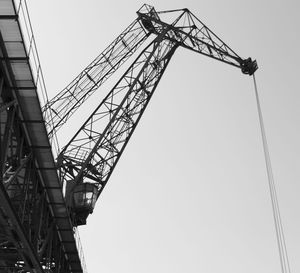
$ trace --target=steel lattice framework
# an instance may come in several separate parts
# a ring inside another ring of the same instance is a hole
[[[36,165],[36,160],[34,147],[29,144],[23,128],[24,122],[20,117],[20,110],[16,100],[11,95],[10,86],[2,73],[0,74],[1,112],[0,126],[1,140],[0,153],[1,151],[0,169],[0,173],[2,180],[0,184],[0,197],[1,201],[0,212],[0,272],[44,272],[56,267],[59,272],[70,272],[69,263],[65,255],[65,250],[59,237],[57,224],[49,205],[49,200],[44,186],[41,182],[39,170]]]
[[[148,36],[136,18],[136,20],[127,27],[109,46],[86,67],[73,81],[52,99],[43,107],[43,111],[45,112],[50,109],[53,113],[52,118],[47,120],[46,119],[46,124],[49,129],[49,137],[52,137],[53,135],[81,105],[86,99],[90,96],[115,72],[139,47],[146,39]],[[54,126],[52,128],[51,126],[53,122]]]
[[[138,22],[143,30],[143,37],[151,36],[155,39],[141,53],[112,89],[60,153],[57,160],[62,180],[71,189],[82,183],[92,183],[98,186],[98,198],[116,165],[157,86],[175,50],[180,46],[228,64],[241,68],[242,72],[246,74],[252,74],[256,69],[256,63],[249,59],[243,60],[187,9],[176,10],[161,12],[156,12],[154,8],[145,4],[138,12]],[[160,17],[166,14],[174,18],[168,23],[162,21]],[[122,43],[128,44],[127,40]],[[120,66],[116,65],[115,70]],[[142,32],[138,27],[139,33]]]
[[[63,179],[68,181],[72,180],[74,184],[81,183],[83,178],[87,181],[98,184],[99,188],[99,195],[110,175],[144,111],[166,68],[177,46],[176,43],[168,40],[164,38],[165,33],[163,31],[140,55],[134,62],[107,96],[101,103],[61,153],[57,163],[62,166],[62,171]]]
[[[13,0],[1,0],[0,7],[0,176],[1,180],[0,187],[0,272],[16,273],[27,272],[35,273],[52,272],[84,272],[84,264],[80,258],[74,234],[76,230],[72,224],[64,199],[59,181],[49,140],[47,134],[38,97],[38,82],[34,75],[34,71],[41,75],[39,62],[36,71],[30,62],[30,57],[37,57],[32,31],[23,34],[20,21],[26,20],[28,26],[30,22],[28,20],[26,2],[22,1],[17,6]],[[30,51],[26,46],[24,37],[29,37]]]
[[[231,65],[241,68],[243,73],[250,74],[254,73],[255,69],[255,64],[249,59],[244,60],[240,57],[218,37],[191,12],[187,9],[156,12],[154,8],[148,5],[144,5],[137,13],[139,17],[132,23],[97,57],[66,87],[60,92],[43,107],[43,111],[51,110],[54,115],[46,120],[46,124],[49,129],[49,137],[53,137],[53,134],[61,128],[78,108],[114,73],[115,73],[122,64],[126,62],[145,41],[152,34],[158,35],[163,29],[168,28],[169,30],[167,34],[168,39],[173,41],[186,48]],[[161,20],[159,16],[167,15],[175,18],[171,20],[171,23],[167,23]]]
[[[137,18],[96,58],[63,90],[41,108],[38,100],[36,83],[33,76],[19,24],[19,16],[13,0],[2,0],[0,7],[0,31],[0,175],[1,179],[0,188],[0,272],[16,273],[35,272],[54,272],[59,273],[84,272],[83,262],[80,258],[74,234],[77,225],[84,224],[85,220],[78,222],[72,207],[72,192],[79,185],[91,184],[97,188],[96,199],[101,194],[160,81],[173,55],[178,47],[182,47],[241,69],[243,73],[252,75],[257,68],[256,62],[249,59],[242,59],[193,14],[187,9],[181,9],[157,12],[153,7],[144,4],[137,14]],[[134,60],[110,91],[107,94],[54,161],[50,143],[56,133],[91,95],[123,65],[135,56]],[[67,193],[63,196],[63,188]]]

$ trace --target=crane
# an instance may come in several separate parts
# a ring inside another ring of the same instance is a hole
[[[205,55],[241,68],[243,73],[248,74],[253,74],[257,64],[250,59],[243,60],[235,53],[206,26],[195,16],[188,9],[183,9],[159,12],[157,13],[154,8],[148,5],[144,5],[137,13],[138,17],[101,53],[60,92],[43,106],[43,112],[45,113],[49,110],[52,114],[45,120],[49,133],[50,139],[59,130],[84,102],[130,58],[147,39],[153,33],[160,29],[167,27],[169,24],[161,20],[158,15],[167,14],[169,15],[174,13],[179,16],[173,20],[169,26],[172,26],[169,32],[169,40],[173,34],[178,36],[173,37],[174,41],[182,42],[182,46]]]
[[[2,60],[0,64],[0,108],[1,116],[0,175],[2,179],[0,186],[0,262],[1,272],[85,272],[85,265],[77,234],[77,226],[86,224],[87,218],[93,211],[95,205],[141,118],[176,50],[181,47],[241,69],[244,74],[253,75],[257,68],[257,63],[250,58],[243,59],[228,46],[192,13],[187,9],[156,11],[152,6],[144,4],[138,11],[136,19],[63,90],[45,104],[41,111],[38,92],[40,85],[44,86],[39,62],[30,64],[29,60],[39,60],[31,27],[29,29],[29,47],[26,51],[26,41],[20,23],[24,21],[27,26],[31,26],[25,1],[21,1],[17,9],[13,0],[6,0],[0,9],[0,53]],[[57,138],[56,133],[68,122],[70,118],[96,90],[130,60],[131,61],[111,90],[107,91],[96,108],[66,145],[59,152],[55,160],[51,144]]]
[[[56,161],[67,204],[74,226],[84,225],[89,214],[92,213],[96,202],[108,181],[129,140],[132,135],[172,57],[178,47],[182,47],[241,69],[242,73],[252,76],[257,69],[257,62],[249,58],[243,59],[237,54],[216,35],[191,12],[187,9],[181,9],[162,11],[157,12],[152,6],[145,4],[137,11],[137,19],[132,23],[89,65],[64,89],[44,106],[44,111],[49,110],[55,114],[46,122],[50,138],[64,125],[72,114],[124,63],[134,54],[140,46],[150,39],[149,43],[142,50],[125,72],[67,144],[61,150]]]
[[[66,87],[44,106],[41,111],[37,92],[41,70],[26,4],[22,4],[22,0],[17,10],[13,0],[7,0],[1,9],[0,23],[0,53],[2,60],[0,67],[0,110],[1,114],[0,139],[0,174],[2,181],[0,185],[0,262],[1,272],[86,272],[85,264],[77,235],[77,226],[85,225],[88,215],[93,212],[95,205],[117,164],[141,118],[177,48],[182,47],[238,68],[246,75],[253,75],[256,100],[262,137],[282,272],[290,272],[289,262],[280,215],[257,88],[254,72],[258,69],[257,62],[249,57],[244,59],[239,56],[204,24],[188,8],[157,12],[152,6],[145,4],[137,12],[137,18]],[[136,53],[136,57],[124,73],[75,134],[59,153],[54,163],[51,143],[57,132],[92,94]],[[21,30],[19,18],[21,14],[30,27],[28,35],[30,45],[28,50]],[[35,77],[29,59],[33,56],[37,68]]]

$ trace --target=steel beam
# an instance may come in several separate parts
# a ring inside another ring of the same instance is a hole
[[[58,163],[61,168],[61,173],[64,183],[69,183],[67,187],[68,192],[72,192],[76,185],[86,181],[94,183],[98,186],[98,196],[100,195],[129,140],[152,96],[166,68],[178,45],[174,42],[164,39],[168,29],[167,27],[147,48],[143,50],[113,88],[78,131],[69,143],[62,151],[58,158]],[[67,195],[67,202],[71,197],[71,195]]]

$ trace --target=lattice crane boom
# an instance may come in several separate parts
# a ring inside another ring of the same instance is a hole
[[[169,30],[166,34],[166,38],[176,42],[181,46],[188,49],[226,63],[240,68],[243,73],[251,75],[254,73],[257,68],[256,61],[252,61],[251,58],[243,59],[227,45],[192,13],[187,9],[181,9],[156,12],[152,6],[144,5],[137,13],[144,26],[150,33],[159,34],[164,28],[169,28]],[[167,16],[166,21],[161,17],[168,15]]]
[[[77,109],[125,62],[139,47],[147,38],[149,35],[136,18],[101,54],[100,54],[69,84],[43,107],[43,112],[46,113],[50,108],[52,115],[46,120],[46,124],[49,134],[50,139],[61,128]]]
[[[74,187],[78,184],[85,182],[97,185],[98,192],[97,197],[103,189],[109,178],[128,141],[144,111],[177,46],[174,42],[162,38],[164,38],[161,34],[146,48],[134,62],[81,128],[59,156],[58,163],[61,168],[63,180],[68,182],[68,187]]]
[[[60,129],[75,112],[113,73],[117,71],[119,67],[129,59],[134,53],[147,39],[152,34],[157,35],[166,28],[170,28],[165,37],[175,42],[186,48],[231,65],[241,68],[242,72],[246,74],[252,75],[257,68],[256,62],[251,60],[251,58],[245,59],[241,58],[191,12],[187,9],[182,9],[166,11],[156,12],[154,8],[148,5],[144,5],[137,13],[138,17],[98,56],[67,86],[45,105],[42,111],[46,113],[50,109],[51,114],[46,120],[46,124],[50,139]],[[167,21],[160,19],[166,15],[169,17]],[[171,19],[171,23],[166,23]]]
[[[59,94],[45,105],[42,116],[38,94],[39,89],[46,97],[38,56],[29,18],[26,3],[21,0],[17,8],[15,0],[7,0],[0,8],[0,57],[0,110],[1,114],[0,131],[0,176],[2,180],[0,184],[0,272],[55,272],[59,273],[86,272],[76,226],[85,224],[88,216],[109,179],[128,142],[141,118],[177,48],[183,47],[241,69],[243,73],[251,75],[257,68],[256,62],[249,59],[243,60],[190,12],[186,9],[158,12],[151,6],[145,4],[137,13],[137,19],[120,35]],[[100,96],[104,98],[71,140],[61,151],[58,157],[54,162],[51,144],[57,130],[63,126],[74,112],[131,56],[133,61],[111,90]],[[44,122],[46,118],[47,132]]]
[[[257,68],[257,63],[249,58],[245,60],[241,58],[189,11],[186,9],[157,13],[153,7],[145,5],[137,12],[138,20],[146,33],[155,39],[143,50],[120,79],[60,153],[57,160],[61,178],[66,187],[66,201],[73,210],[75,225],[85,224],[85,220],[92,209],[86,210],[78,210],[74,204],[74,192],[77,192],[76,188],[87,191],[87,184],[94,194],[93,203],[95,203],[106,184],[152,96],[168,64],[176,49],[181,46],[234,66],[241,68],[242,72],[250,75],[254,73]],[[159,14],[164,15],[177,15],[169,24],[159,18]]]

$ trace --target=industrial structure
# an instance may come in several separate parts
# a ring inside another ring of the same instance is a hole
[[[257,70],[257,63],[250,58],[243,59],[230,48],[192,13],[187,9],[172,10],[159,12],[149,5],[144,5],[138,10],[136,19],[93,61],[65,88],[52,99],[48,101],[25,1],[3,0],[0,3],[0,105],[1,109],[0,128],[1,139],[0,152],[0,175],[1,179],[0,188],[0,272],[52,272],[62,273],[86,271],[77,234],[77,226],[86,224],[87,217],[93,210],[96,202],[109,179],[170,61],[177,48],[182,47],[238,68],[245,74],[251,75]],[[136,56],[121,77],[65,147],[55,153],[56,133],[68,120],[71,115],[122,65]]]

